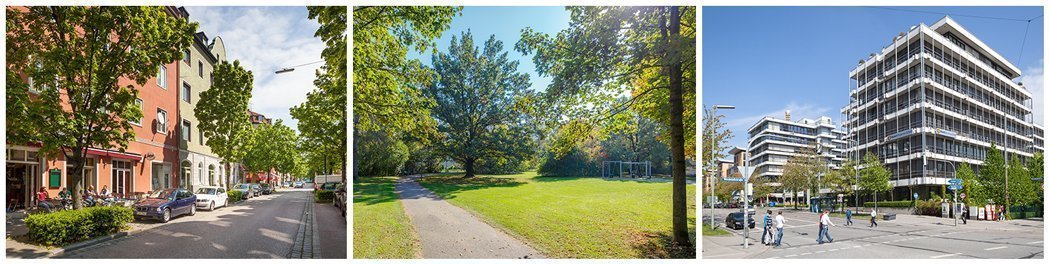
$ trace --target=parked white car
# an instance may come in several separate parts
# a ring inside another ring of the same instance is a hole
[[[196,206],[200,208],[205,208],[210,211],[211,211],[220,206],[228,206],[228,196],[226,191],[223,187],[209,186],[197,187],[196,194]]]

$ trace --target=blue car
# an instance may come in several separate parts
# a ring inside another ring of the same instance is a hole
[[[189,190],[178,188],[171,188],[154,191],[147,198],[138,202],[133,206],[135,219],[146,218],[151,218],[166,222],[175,217],[185,214],[194,215],[195,211],[196,195]]]

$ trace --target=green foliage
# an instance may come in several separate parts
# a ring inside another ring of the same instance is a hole
[[[28,215],[25,219],[25,223],[28,230],[28,234],[31,239],[39,243],[50,246],[61,246],[113,233],[127,228],[129,223],[134,220],[132,209],[127,207],[113,206],[100,206],[74,210],[69,210],[52,213]]]
[[[614,117],[615,121],[603,130],[600,152],[601,159],[608,161],[625,161],[642,162],[647,161],[651,162],[651,174],[670,174],[670,155],[669,146],[660,140],[661,136],[658,124],[651,119],[631,111],[624,111]]]
[[[428,111],[434,102],[422,96],[421,89],[433,81],[431,72],[424,67],[418,60],[409,60],[406,56],[410,48],[422,52],[435,45],[431,42],[440,36],[442,32],[450,26],[452,16],[460,13],[461,7],[399,6],[355,6],[353,12],[353,39],[355,44],[353,48],[354,65],[353,78],[354,84],[353,101],[355,129],[360,132],[381,129],[388,132],[404,132],[413,133],[426,130],[434,125]]]
[[[855,161],[849,160],[844,161],[838,170],[834,170],[828,173],[824,179],[825,183],[824,186],[829,186],[833,192],[847,196],[852,195],[855,190],[853,186],[857,184],[857,179],[858,171],[856,170]]]
[[[240,201],[243,200],[243,192],[242,192],[238,190],[229,190],[228,189],[227,194],[228,203],[235,203]]]
[[[964,203],[972,205],[984,205],[986,202],[987,196],[982,185],[968,163],[961,163],[957,169],[957,177],[962,180],[963,187],[960,193],[966,193],[966,198],[962,199]]]
[[[724,151],[732,147],[728,143],[730,139],[734,136],[730,130],[725,128],[726,123],[721,120],[726,116],[717,113],[717,109],[713,106],[709,108],[704,107],[704,123],[702,139],[703,145],[702,161],[708,173],[720,173],[720,168],[718,168],[718,160],[725,157]]]
[[[891,171],[883,165],[877,155],[870,152],[867,152],[863,158],[863,167],[859,172],[860,177],[858,185],[861,190],[874,193],[876,198],[876,193],[883,193],[891,190],[893,186],[889,183],[891,176]]]
[[[317,203],[329,203],[333,202],[335,195],[333,191],[327,190],[316,190],[318,191],[314,191],[314,196],[316,204]]]
[[[244,158],[253,142],[251,142],[252,133],[248,105],[253,87],[253,73],[243,68],[237,60],[232,63],[224,61],[216,65],[212,75],[212,87],[200,94],[200,99],[196,104],[194,110],[199,122],[198,127],[208,140],[204,143],[218,156],[225,161],[238,161]]]
[[[50,156],[64,156],[74,172],[67,181],[81,183],[84,151],[88,147],[123,150],[136,136],[129,121],[142,119],[143,115],[135,101],[138,97],[138,89],[158,73],[160,66],[176,61],[182,56],[182,50],[190,46],[197,24],[166,13],[164,6],[113,6],[95,7],[73,6],[33,6],[25,8],[7,7],[6,86],[6,98],[7,142],[16,144],[39,143],[43,154]],[[74,184],[70,190],[78,194],[82,186]],[[74,202],[79,208],[81,198],[75,195]],[[121,85],[120,81],[129,81],[137,85]],[[173,113],[168,116],[167,124],[173,123]],[[147,139],[153,135],[137,135]]]
[[[295,131],[283,124],[282,120],[277,119],[273,124],[261,124],[256,126],[251,129],[252,137],[251,143],[248,147],[243,162],[245,169],[250,172],[267,172],[272,169],[278,172],[285,173],[294,172],[296,166],[297,146],[298,140]]]
[[[320,26],[314,34],[325,42],[326,46],[322,53],[325,64],[316,73],[314,85],[318,88],[308,92],[306,101],[290,109],[292,117],[299,121],[297,127],[300,134],[299,152],[303,152],[296,170],[303,174],[313,171],[323,174],[331,174],[337,171],[344,172],[346,141],[346,104],[347,100],[346,79],[347,64],[346,49],[346,22],[347,8],[342,6],[308,6],[309,19],[316,19]]]
[[[551,151],[547,151],[542,161],[538,170],[538,175],[549,176],[571,176],[594,177],[601,175],[600,166],[600,162],[591,158],[589,154],[579,147],[575,147],[573,150],[560,157]]]
[[[1021,163],[1019,158],[1013,155],[1008,168],[1008,179],[1007,183],[1009,190],[1009,206],[1018,205],[1025,206],[1029,205],[1042,204],[1039,198],[1040,191],[1039,186],[1040,184],[1031,180],[1031,175],[1027,168]]]
[[[1001,152],[993,142],[986,152],[986,156],[978,174],[977,179],[981,184],[987,199],[996,204],[1006,204],[1006,192],[1007,188],[1005,182],[1005,175],[1006,171],[1005,162]]]
[[[535,142],[529,137],[532,133],[524,123],[524,116],[515,109],[517,99],[530,85],[528,75],[517,71],[518,62],[510,60],[507,52],[503,51],[503,44],[492,36],[486,41],[481,49],[475,47],[472,35],[468,30],[458,37],[453,36],[448,52],[438,52],[433,55],[432,62],[436,73],[440,78],[424,90],[424,94],[438,103],[431,111],[433,118],[438,121],[437,130],[443,138],[435,144],[440,152],[463,165],[467,177],[471,177],[478,171],[477,160],[487,160],[489,165],[503,166],[499,160],[521,160],[527,158],[535,148]],[[498,168],[488,167],[483,170],[491,171]]]
[[[818,176],[826,171],[826,164],[823,158],[817,155],[813,146],[799,148],[797,155],[792,156],[784,167],[783,174],[776,180],[780,183],[783,190],[791,192],[806,191],[810,193],[815,193],[814,190],[817,186],[817,182]]]
[[[388,133],[380,131],[372,131],[370,132],[362,132],[361,136],[355,138],[354,162],[358,169],[360,174],[367,176],[385,176],[396,175],[401,171],[402,167],[410,156],[408,147],[404,142],[397,138],[391,137]]]

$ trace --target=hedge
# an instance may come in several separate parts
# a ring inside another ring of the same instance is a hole
[[[909,200],[904,200],[900,201],[883,201],[877,202],[877,206],[879,207],[902,208],[906,208],[916,206],[913,202]],[[864,202],[863,205],[865,207],[875,207],[875,202]]]
[[[229,203],[234,203],[243,200],[243,194],[241,191],[237,190],[228,190],[227,193],[227,198]]]
[[[329,190],[319,190],[314,192],[315,198],[315,202],[320,203],[329,203],[333,201],[334,199],[334,192]]]
[[[25,224],[29,231],[28,235],[32,240],[42,244],[51,246],[60,245],[65,245],[117,232],[127,228],[129,223],[133,221],[133,210],[127,207],[113,206],[102,206],[98,207],[90,207],[78,210],[68,210],[51,213],[30,215],[25,218]]]

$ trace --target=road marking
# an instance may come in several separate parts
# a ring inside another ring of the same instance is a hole
[[[805,253],[801,253],[800,256],[805,256],[806,255],[813,254],[811,252],[807,252]]]
[[[1036,244],[1043,243],[1043,241],[1035,241],[1027,243],[1028,244]]]
[[[941,258],[948,257],[952,256],[961,255],[961,253],[955,253],[951,254],[947,254],[935,256],[929,257],[932,258]]]
[[[788,258],[799,256],[797,254],[794,254],[785,256],[783,257]]]
[[[1000,247],[985,248],[984,250],[988,251],[993,250],[995,250],[1007,248],[1007,246],[998,246]]]

